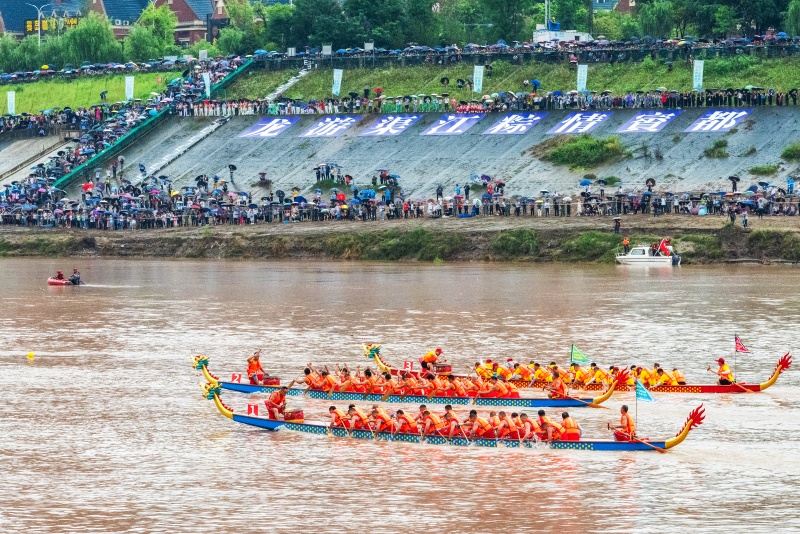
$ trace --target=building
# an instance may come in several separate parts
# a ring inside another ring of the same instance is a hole
[[[166,5],[176,14],[178,21],[175,33],[175,43],[184,46],[188,46],[208,36],[212,27],[220,28],[227,24],[227,16],[224,0],[49,0],[50,4],[42,12],[43,18],[42,29],[44,33],[63,32],[85,15],[88,10],[104,15],[110,20],[117,39],[124,39],[143,11],[151,1],[158,7]],[[13,34],[20,38],[32,34],[38,34],[38,11],[21,0],[0,0],[0,32]]]

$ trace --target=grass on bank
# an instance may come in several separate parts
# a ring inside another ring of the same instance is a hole
[[[795,142],[785,147],[782,152],[781,157],[788,161],[796,161],[800,160],[800,142]]]
[[[217,94],[218,98],[227,99],[239,99],[244,98],[253,99],[265,97],[298,73],[296,71],[289,69],[278,71],[269,71],[252,68],[243,73],[229,86],[225,89],[220,90]]]
[[[727,148],[728,144],[727,140],[715,140],[712,146],[704,150],[705,157],[721,159],[729,157],[729,153],[727,152]]]
[[[779,169],[779,164],[766,164],[752,167],[748,170],[752,174],[760,176],[767,176],[775,174]]]
[[[577,136],[561,136],[553,141],[542,155],[542,159],[560,165],[566,165],[572,167],[591,167],[607,163],[621,158],[626,155],[626,151],[620,140],[619,136],[611,136],[604,138],[595,138],[588,134],[582,134]]]
[[[747,251],[750,256],[756,258],[761,258],[765,257],[774,258],[779,258],[795,262],[800,261],[800,237],[795,232],[775,230],[756,230],[749,234],[747,241]]]
[[[353,91],[363,95],[363,87],[382,87],[386,96],[401,96],[422,93],[426,94],[447,92],[458,100],[468,100],[482,96],[471,92],[467,86],[460,90],[456,86],[456,79],[466,79],[473,71],[473,64],[464,63],[454,66],[424,66],[414,67],[384,66],[375,68],[346,69],[343,74],[341,96]],[[737,88],[753,85],[787,92],[795,86],[794,80],[800,77],[800,58],[763,59],[746,56],[737,56],[732,58],[705,60],[704,73],[704,86],[711,88]],[[609,64],[591,64],[588,68],[587,89],[599,91],[609,90],[615,93],[625,93],[638,90],[649,91],[661,86],[681,91],[691,91],[692,68],[683,61],[675,61],[673,70],[669,71],[662,60],[637,63]],[[523,80],[537,79],[541,83],[540,92],[575,89],[575,70],[564,64],[529,63],[522,65],[513,65],[506,61],[494,61],[492,75],[484,77],[483,94],[504,91],[526,91]],[[286,96],[307,99],[331,98],[333,69],[320,69],[312,71],[286,92]],[[261,70],[233,83],[228,93],[237,97],[256,98],[266,96],[278,73]],[[450,85],[446,88],[439,83],[442,76],[450,79]]]
[[[112,103],[125,100],[125,75],[108,75],[104,76],[88,76],[69,80],[60,78],[23,84],[10,84],[2,86],[2,92],[16,91],[16,114],[25,112],[35,114],[43,110],[68,107],[88,107],[101,102],[100,93],[107,89],[107,102]],[[172,79],[181,75],[180,71],[135,74],[134,96],[144,100],[150,97],[150,92],[161,92]],[[0,101],[0,114],[8,113],[7,98],[3,97]]]

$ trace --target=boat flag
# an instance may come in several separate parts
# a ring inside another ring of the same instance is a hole
[[[642,400],[648,402],[655,402],[655,400],[649,392],[644,386],[638,378],[635,381],[635,396],[637,401]]]
[[[584,354],[573,344],[571,347],[570,363],[589,363],[590,359]]]
[[[748,353],[751,352],[743,345],[738,336],[735,336],[735,352],[739,352]]]

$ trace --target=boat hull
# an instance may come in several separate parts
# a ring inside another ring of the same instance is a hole
[[[462,437],[457,437],[450,440],[446,438],[437,436],[428,436],[423,439],[419,434],[393,434],[386,432],[375,433],[365,430],[354,430],[350,432],[342,428],[328,429],[328,425],[308,423],[290,423],[258,417],[241,415],[234,413],[232,417],[233,421],[269,430],[278,430],[283,428],[292,431],[323,435],[330,434],[336,437],[380,441],[388,441],[435,445],[468,446],[497,448],[501,447],[512,448],[529,448],[546,447],[563,450],[614,451],[654,451],[652,447],[642,443],[607,440],[558,441],[548,444],[544,442],[537,444],[529,442],[521,443],[517,440],[474,439],[468,440]],[[651,445],[662,449],[666,448],[666,440],[660,441],[647,441]]]
[[[624,265],[638,265],[661,266],[667,266],[680,265],[680,259],[674,260],[672,256],[639,257],[623,256],[617,256],[616,259],[617,263]]]
[[[61,280],[54,278],[50,277],[52,278],[48,278],[48,285],[55,286],[68,286],[75,285],[72,282],[67,279]]]

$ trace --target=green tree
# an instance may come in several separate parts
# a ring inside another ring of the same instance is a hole
[[[221,30],[219,38],[216,43],[218,48],[225,54],[241,54],[244,49],[243,44],[245,32],[235,27],[226,27]]]
[[[191,55],[197,59],[201,50],[206,50],[209,58],[214,57],[221,55],[221,50],[216,46],[210,43],[204,39],[197,42],[193,45],[185,50],[185,53]]]
[[[122,48],[120,43],[116,40],[110,24],[107,18],[90,11],[87,16],[81,19],[77,27],[64,35],[64,60],[79,66],[83,61],[100,62],[122,61]]]
[[[529,2],[525,0],[480,0],[480,6],[488,19],[493,25],[493,33],[494,37],[503,39],[510,43],[512,40],[518,40],[523,37],[522,31],[524,26],[525,16],[531,10]]]
[[[23,39],[13,51],[10,60],[9,70],[14,71],[25,70],[31,70],[35,67],[41,66],[40,49],[38,43],[38,36],[32,35]]]
[[[265,5],[261,1],[253,2],[249,0],[227,0],[226,9],[231,21],[231,27],[242,32],[236,39],[231,39],[231,43],[236,42],[236,47],[228,53],[238,53],[242,54],[251,53],[255,50],[261,48],[266,43],[265,21],[267,17]]]
[[[784,30],[791,36],[800,35],[800,0],[791,0],[784,17]],[[0,55],[2,55],[2,48],[0,48]]]
[[[583,0],[554,0],[551,4],[551,16],[556,18],[560,23],[561,30],[572,30],[585,31],[588,17],[586,7],[586,2]]]
[[[405,29],[405,38],[407,42],[417,42],[421,44],[428,45],[434,44],[439,33],[439,26],[438,21],[432,10],[434,0],[406,0],[405,10],[407,23]]]
[[[135,25],[131,30],[124,42],[125,58],[137,62],[142,61],[146,61],[152,58],[157,58],[163,56],[163,41],[153,33],[151,29],[143,26]]]
[[[147,28],[151,33],[159,42],[159,52],[157,56],[165,55],[164,53],[172,50],[175,44],[174,37],[175,30],[178,20],[176,14],[165,4],[157,8],[151,2],[142,13],[134,27]]]
[[[610,40],[618,40],[622,39],[622,31],[620,21],[619,13],[612,10],[604,10],[599,12],[595,15],[593,23],[594,27],[592,34],[596,39],[598,35],[603,35]]]
[[[641,6],[638,16],[639,25],[643,34],[649,35],[658,38],[669,37],[673,27],[673,22],[672,3],[666,0],[656,0],[655,2]]]
[[[294,13],[295,9],[293,5],[281,4],[275,4],[265,9],[266,35],[266,41],[269,43],[274,43],[281,52],[288,47],[290,43],[294,43]]]
[[[319,46],[323,44],[331,43],[335,48],[352,44],[354,40],[350,32],[350,28],[345,20],[342,9],[337,0],[294,0],[295,9],[293,27],[295,32],[297,45]]]
[[[402,47],[406,41],[403,30],[406,20],[403,4],[401,0],[383,0],[379,2],[372,0],[344,0],[343,6],[346,19],[351,28],[352,35],[347,45],[354,45],[369,41],[374,42],[376,46]]]
[[[0,37],[0,69],[4,72],[12,71],[14,70],[12,61],[20,42],[12,36],[8,34],[2,34]]]
[[[731,33],[736,30],[736,26],[738,22],[736,18],[734,9],[728,6],[717,6],[714,18],[713,33],[719,37],[726,37]]]

